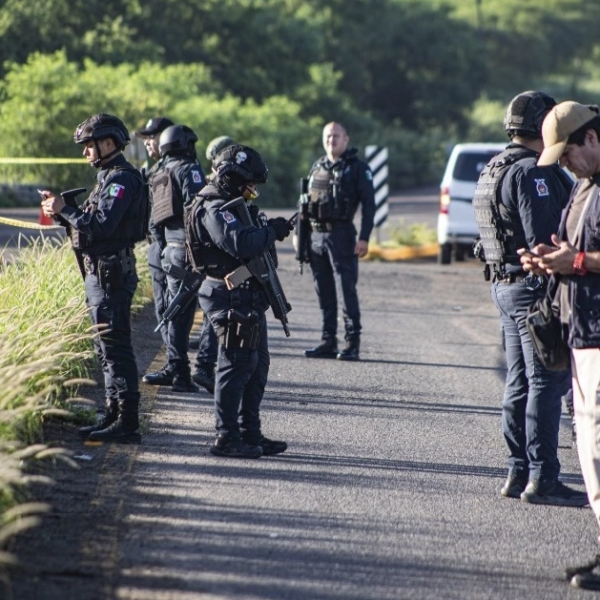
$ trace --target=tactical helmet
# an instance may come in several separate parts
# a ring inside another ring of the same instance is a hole
[[[508,106],[504,119],[504,127],[507,132],[514,134],[538,138],[541,138],[541,131],[543,120],[548,113],[557,103],[552,97],[542,92],[532,91],[526,91],[514,97]]]
[[[159,143],[159,150],[161,157],[170,154],[180,154],[184,153],[191,154],[195,154],[194,146],[198,139],[197,135],[190,127],[183,125],[173,125],[168,127],[160,134]]]
[[[74,132],[74,141],[78,144],[83,144],[91,140],[98,140],[110,137],[114,139],[115,143],[119,149],[123,148],[129,143],[130,139],[128,131],[123,122],[115,116],[103,113],[91,116],[79,125]]]
[[[220,136],[210,141],[206,149],[206,158],[212,163],[220,152],[226,148],[237,143],[231,137],[227,136]]]
[[[268,168],[257,151],[247,146],[235,144],[221,151],[216,157],[214,161],[214,165],[217,181],[226,178],[238,186],[254,183],[259,184],[266,183],[268,175]]]

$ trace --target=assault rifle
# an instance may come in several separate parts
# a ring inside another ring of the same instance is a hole
[[[290,337],[287,315],[292,309],[286,298],[276,271],[272,256],[268,250],[262,254],[246,261],[244,265],[236,270],[243,280],[252,275],[258,280],[264,291],[275,316],[282,324],[286,337]],[[239,207],[240,208],[236,213],[243,225],[250,226],[254,225],[244,198],[240,197],[225,203],[221,208],[222,212]],[[235,286],[235,282],[226,278],[227,287]]]
[[[303,177],[300,181],[300,197],[298,203],[298,218],[296,224],[297,245],[295,258],[300,263],[300,273],[303,274],[303,263],[309,263],[309,255],[311,226],[309,216],[309,208],[308,179]]]
[[[173,298],[163,313],[161,321],[153,331],[157,332],[167,323],[175,319],[197,296],[197,292],[204,278],[204,277],[197,272],[185,269],[175,265],[171,264],[166,266],[162,269],[168,274],[172,274],[175,278],[182,280],[177,294]]]

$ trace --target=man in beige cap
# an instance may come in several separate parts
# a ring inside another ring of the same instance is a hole
[[[526,270],[561,275],[558,295],[561,319],[568,330],[568,342],[571,349],[572,376],[578,452],[589,501],[597,521],[600,526],[600,446],[597,441],[600,437],[600,147],[600,117],[598,108],[569,101],[557,105],[545,118],[542,129],[544,150],[538,161],[538,165],[549,165],[558,161],[579,179],[573,190],[558,233],[552,236],[552,246],[541,244],[532,249],[542,257],[522,256],[522,262]],[[600,590],[600,553],[592,561],[579,567],[567,569],[566,575],[574,587]]]

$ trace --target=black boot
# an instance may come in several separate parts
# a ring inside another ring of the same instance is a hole
[[[200,391],[192,380],[191,375],[188,371],[187,373],[176,373],[173,378],[172,387],[171,386],[172,391],[181,392],[196,392]]]
[[[263,456],[270,456],[285,452],[288,446],[285,441],[272,440],[264,436],[260,433],[254,433],[244,432],[242,435],[242,441],[251,446],[259,446],[262,450]]]
[[[121,402],[119,408],[119,414],[117,419],[110,425],[104,429],[92,432],[89,436],[90,441],[112,442],[125,443],[141,443],[141,435],[139,430],[138,403],[125,403]]]
[[[217,436],[215,441],[210,449],[210,453],[216,456],[231,458],[248,459],[256,459],[263,455],[263,449],[257,445],[250,445],[243,441],[239,436],[229,434],[225,432],[220,432]]]
[[[172,385],[174,376],[173,372],[168,370],[166,366],[161,369],[155,372],[148,373],[142,378],[142,382],[151,385],[158,385],[163,386]]]
[[[106,410],[103,416],[100,417],[95,424],[79,428],[79,434],[84,437],[88,437],[91,433],[102,430],[108,427],[118,419],[118,400],[106,399]]]
[[[314,348],[305,350],[304,355],[309,358],[322,358],[335,359],[338,355],[337,337],[325,337],[324,335],[322,343]]]
[[[204,364],[198,364],[195,372],[192,377],[194,383],[206,389],[210,394],[214,394],[215,376],[214,370],[215,370],[214,365],[206,363]]]
[[[355,337],[346,340],[346,346],[341,352],[337,354],[337,359],[347,361],[359,361],[360,339]]]

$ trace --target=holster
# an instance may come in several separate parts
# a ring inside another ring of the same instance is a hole
[[[246,315],[235,309],[231,309],[228,313],[228,320],[223,333],[223,344],[226,349],[247,349],[254,350],[258,348],[260,336],[260,329],[259,316],[256,311],[252,311]]]
[[[112,255],[108,256],[102,256],[97,259],[97,273],[98,281],[101,287],[105,292],[116,291],[122,287],[122,269],[121,260],[118,255]]]

